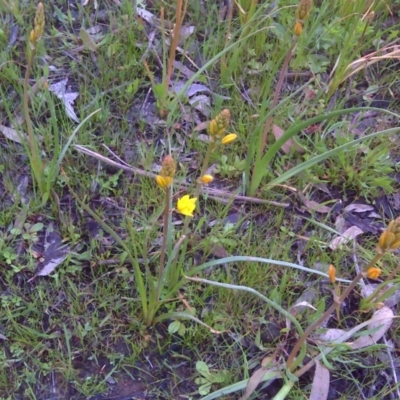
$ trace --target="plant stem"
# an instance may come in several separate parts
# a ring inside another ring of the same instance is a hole
[[[43,197],[45,190],[42,179],[42,168],[43,164],[39,156],[39,152],[35,136],[34,137],[33,127],[29,112],[29,95],[28,90],[29,82],[29,78],[33,63],[36,52],[36,47],[32,46],[30,54],[28,58],[28,64],[26,69],[23,87],[23,109],[26,126],[28,135],[29,145],[29,156],[31,164],[31,168],[40,192]]]
[[[176,5],[176,12],[175,19],[176,21],[172,31],[172,40],[170,44],[170,51],[167,70],[167,75],[165,81],[165,93],[168,93],[168,90],[173,69],[173,63],[175,59],[175,55],[179,40],[181,27],[183,18],[182,17],[182,10],[183,0],[177,0]]]
[[[212,153],[216,146],[215,142],[210,142],[203,162],[200,174],[201,178],[206,172],[211,156]],[[187,235],[188,226],[191,219],[191,217],[186,217],[184,223],[183,230],[182,228],[182,233],[183,235]],[[197,182],[193,197],[194,197],[198,198],[202,187],[202,183],[201,182]]]
[[[287,53],[287,54],[283,63],[279,78],[274,94],[273,100],[270,109],[272,109],[276,107],[283,84],[287,71],[290,60],[292,56],[293,50],[297,42],[293,40],[293,42]],[[271,127],[273,116],[271,115],[267,120],[264,126],[261,144],[259,153],[259,158],[261,158],[265,148],[269,132]]]
[[[346,289],[341,296],[334,300],[332,304],[321,316],[321,317],[312,324],[306,329],[304,333],[299,339],[295,345],[288,358],[286,364],[288,370],[291,371],[295,368],[298,363],[294,363],[294,359],[301,347],[312,332],[318,328],[335,310],[337,306],[341,304],[348,296],[361,279],[366,276],[364,271],[358,274],[349,285]],[[376,254],[374,258],[368,265],[365,270],[366,271],[373,266],[379,261],[383,254]]]
[[[165,204],[163,222],[163,237],[160,258],[160,267],[158,275],[159,279],[158,280],[156,296],[158,302],[163,283],[163,279],[165,264],[165,256],[167,247],[169,224],[170,205],[171,191],[171,187],[167,187],[165,190]]]

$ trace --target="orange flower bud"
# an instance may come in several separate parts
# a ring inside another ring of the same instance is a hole
[[[367,277],[371,279],[377,279],[381,273],[381,270],[378,268],[374,267],[370,267],[367,271]]]
[[[212,182],[214,178],[213,177],[212,175],[203,175],[200,179],[201,183],[203,184],[207,184]]]
[[[332,265],[330,265],[328,271],[328,273],[330,280],[331,283],[334,284],[336,280],[336,268]]]
[[[294,27],[293,31],[294,35],[299,36],[300,36],[303,30],[302,23],[299,21],[297,21]]]

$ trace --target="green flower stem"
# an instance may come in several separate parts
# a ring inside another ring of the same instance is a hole
[[[200,178],[205,174],[208,167],[208,165],[210,161],[211,155],[216,146],[215,142],[210,142],[204,159],[200,174]],[[187,235],[188,231],[189,222],[191,221],[191,217],[185,217],[184,224],[182,231],[182,235]],[[195,197],[198,199],[200,192],[201,192],[202,184],[201,182],[197,182],[193,197]],[[186,247],[184,247],[184,250],[186,250]]]
[[[28,135],[29,145],[29,153],[28,153],[31,165],[31,168],[40,192],[42,196],[45,194],[46,188],[43,179],[43,164],[41,159],[39,155],[40,153],[38,147],[37,141],[34,135],[32,122],[30,117],[29,110],[29,93],[28,95],[29,78],[31,71],[34,59],[36,52],[36,45],[33,45],[28,60],[28,64],[25,73],[23,88],[23,109],[26,126]]]
[[[170,204],[171,192],[171,187],[167,187],[165,190],[165,204],[163,220],[163,237],[161,250],[160,257],[160,261],[159,278],[157,288],[157,298],[159,298],[160,290],[163,283],[161,278],[163,274],[165,262],[165,257],[167,245],[169,225]]]
[[[339,298],[335,299],[333,303],[321,316],[321,317],[312,324],[305,330],[304,334],[300,337],[289,356],[286,363],[287,368],[290,372],[294,370],[298,364],[298,362],[293,362],[298,352],[303,345],[310,334],[314,331],[335,311],[336,307],[342,303],[348,296],[362,278],[365,277],[365,272],[363,271],[357,275]],[[383,254],[376,254],[374,258],[368,265],[365,270],[366,271],[373,266],[379,261]]]
[[[283,63],[280,73],[279,79],[275,90],[273,100],[270,108],[273,109],[277,106],[279,98],[284,81],[288,67],[290,61],[292,57],[293,51],[297,42],[297,39],[294,39],[292,44],[288,51]],[[268,136],[272,125],[273,115],[271,115],[267,120],[264,127],[263,132],[260,149],[261,150],[257,153],[258,157],[257,161],[259,162],[264,152]]]

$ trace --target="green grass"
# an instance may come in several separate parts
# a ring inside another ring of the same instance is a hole
[[[66,175],[60,175],[52,187],[54,194],[45,205],[33,179],[24,147],[1,136],[0,143],[0,298],[1,302],[0,333],[6,337],[0,350],[0,399],[44,399],[54,392],[72,399],[83,399],[103,393],[118,393],[126,381],[131,394],[145,392],[157,399],[198,398],[196,362],[204,361],[214,376],[223,371],[223,380],[212,382],[211,392],[251,377],[265,357],[277,351],[285,357],[296,342],[295,330],[285,333],[286,319],[261,300],[248,293],[189,282],[179,291],[200,320],[222,333],[218,335],[190,320],[179,319],[185,330],[182,335],[168,333],[170,319],[148,328],[143,322],[140,299],[133,271],[124,249],[72,197],[67,182],[81,200],[121,237],[131,251],[134,239],[142,269],[146,263],[152,272],[157,272],[162,234],[160,213],[164,195],[152,179],[130,174],[69,148],[61,164]],[[72,141],[113,159],[103,145],[131,165],[151,173],[170,148],[178,163],[178,177],[192,179],[191,194],[207,147],[185,118],[192,112],[185,98],[178,100],[164,124],[159,121],[150,82],[143,64],[145,58],[158,83],[163,73],[155,52],[162,58],[161,31],[137,20],[130,1],[122,0],[120,8],[110,3],[100,5],[101,14],[94,17],[93,5],[66,8],[62,1],[46,4],[46,29],[33,66],[31,85],[44,76],[52,83],[68,77],[72,91],[80,92],[74,107],[81,120],[100,108],[78,132]],[[222,248],[230,255],[245,255],[296,263],[325,273],[329,264],[337,266],[338,276],[349,280],[355,275],[352,243],[335,252],[326,249],[334,235],[321,224],[335,228],[333,216],[310,212],[286,187],[271,187],[267,184],[300,164],[360,137],[397,126],[396,116],[381,112],[366,132],[354,133],[355,114],[317,123],[314,131],[304,129],[294,137],[306,153],[275,154],[254,196],[291,205],[288,209],[264,204],[225,204],[203,196],[190,227],[201,239],[191,242],[182,260],[184,271],[211,260]],[[234,42],[240,43],[225,54],[228,68],[222,75],[219,59],[203,72],[199,79],[213,91],[210,119],[228,107],[233,117],[228,131],[238,133],[238,141],[213,153],[211,163],[217,165],[216,185],[233,190],[246,184],[243,174],[250,144],[256,142],[273,97],[275,83],[292,37],[296,2],[281,1],[276,12],[261,4],[247,29],[250,35],[260,28],[265,30],[245,40],[236,14],[231,25],[232,39],[225,43],[227,21],[218,22],[220,7],[211,3],[204,15],[198,2],[190,1],[185,23],[196,27],[195,33],[183,45],[189,57],[176,57],[192,68],[189,58],[201,67]],[[285,131],[301,121],[335,110],[371,104],[364,91],[369,87],[389,103],[388,109],[396,115],[400,110],[393,95],[399,88],[396,60],[385,60],[338,86],[334,103],[328,92],[328,75],[342,50],[342,67],[377,48],[374,39],[389,40],[398,27],[382,29],[386,13],[378,10],[375,21],[367,27],[357,19],[343,20],[324,2],[314,10],[290,64],[290,72],[307,73],[288,79],[281,93],[281,101],[312,79],[305,89],[280,106],[273,121]],[[399,191],[397,180],[399,143],[392,135],[381,135],[336,153],[281,183],[303,191],[309,183],[327,187],[331,193],[320,194],[313,186],[306,195],[320,203],[336,200],[373,203],[377,195]],[[199,275],[211,280],[254,288],[288,311],[304,293],[313,293],[308,301],[320,311],[331,302],[330,287],[316,275],[275,264],[236,262],[207,269]],[[36,2],[31,1],[14,11],[14,22],[19,26],[18,41],[6,48],[12,31],[11,12],[0,2],[0,53],[0,125],[14,124],[23,95],[22,84],[26,62],[26,38],[32,28]],[[63,149],[77,125],[66,116],[62,103],[45,91],[31,99],[30,111],[35,133],[43,137],[40,154],[46,165]],[[367,388],[385,366],[378,362],[378,347],[360,352],[328,355],[333,366],[332,387],[340,394],[335,382],[344,383],[354,398]],[[29,281],[39,263],[48,226],[52,225],[71,249],[67,259],[49,275]],[[342,322],[333,319],[332,327],[346,328],[365,320],[365,316],[356,312],[359,296],[354,293]],[[81,47],[78,30],[99,26],[102,34],[96,53]],[[363,235],[357,250],[358,263],[363,266],[372,258],[378,234]],[[312,375],[302,378],[287,398],[296,399],[308,397]],[[185,312],[185,303],[176,298],[162,306],[160,312]],[[179,239],[184,219],[173,214],[173,243]],[[275,395],[283,384],[278,381],[252,397]],[[306,310],[297,316],[304,329],[315,316],[312,310]],[[380,266],[387,275],[397,264],[394,257],[387,256]],[[151,121],[140,118],[143,103],[152,109]],[[167,19],[174,20],[174,5],[164,5]],[[28,228],[39,222],[44,226],[35,236]],[[159,16],[161,0],[148,10]],[[379,388],[376,399],[387,395],[388,389]],[[346,37],[349,27],[355,30],[353,41]],[[389,335],[397,335],[398,325],[395,321]],[[149,34],[157,34],[149,50]],[[184,194],[184,189],[177,185],[176,196]],[[366,354],[370,368],[360,362]],[[135,231],[130,237],[128,220]],[[196,113],[197,123],[206,118]],[[275,140],[269,137],[267,151]],[[12,230],[18,226],[25,235]]]

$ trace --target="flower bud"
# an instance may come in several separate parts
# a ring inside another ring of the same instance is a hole
[[[370,267],[367,271],[367,277],[371,279],[377,279],[381,273],[381,270],[378,268],[374,267]]]
[[[207,184],[212,182],[214,178],[213,177],[212,175],[204,175],[200,178],[200,182],[203,184]]]
[[[172,177],[164,176],[157,175],[155,179],[157,184],[160,188],[165,189],[171,186],[173,179]]]
[[[227,135],[221,139],[221,144],[226,145],[236,140],[238,135],[232,133]]]
[[[330,280],[331,283],[334,284],[336,280],[336,268],[332,265],[330,265],[328,271],[328,273]]]
[[[294,27],[293,31],[294,35],[299,36],[300,36],[303,30],[302,23],[299,21],[297,21]]]

